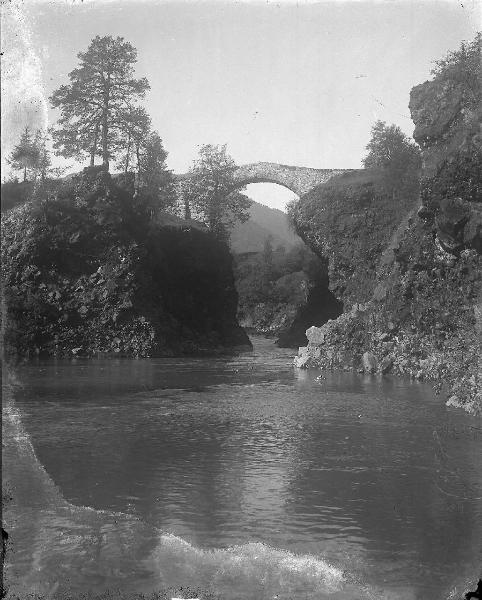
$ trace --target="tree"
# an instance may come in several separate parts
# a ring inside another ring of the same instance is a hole
[[[101,154],[100,135],[100,117],[94,118],[90,120],[83,120],[82,116],[67,112],[58,119],[58,128],[53,130],[53,146],[57,154],[66,158],[73,158],[80,161],[87,155],[90,157],[90,166],[94,166],[95,162],[95,157]]]
[[[50,152],[47,148],[47,135],[45,131],[41,130],[37,130],[34,140],[34,144],[38,152],[38,158],[35,166],[36,176],[40,177],[43,182],[47,177],[51,164]]]
[[[55,134],[56,146],[63,155],[77,158],[88,153],[93,166],[96,154],[101,154],[104,168],[108,170],[109,162],[118,139],[122,120],[121,115],[134,106],[135,102],[150,88],[146,78],[134,79],[134,68],[137,58],[137,51],[121,37],[96,36],[86,51],[78,54],[80,66],[69,73],[70,84],[61,86],[50,98],[53,107],[61,110],[58,129]]]
[[[481,85],[481,75],[482,33],[478,32],[475,37],[471,42],[463,42],[458,50],[449,52],[445,57],[435,62],[435,65],[431,73],[441,80],[448,81],[452,84],[462,84],[465,92],[470,90],[470,94],[464,94],[464,101],[473,106],[479,106],[481,101],[482,86]]]
[[[144,108],[140,107],[132,108],[131,106],[128,110],[122,111],[119,115],[119,128],[122,139],[119,144],[121,148],[121,155],[118,162],[118,166],[122,167],[126,175],[132,162],[139,173],[142,150],[151,131],[151,120]]]
[[[167,153],[164,148],[160,137],[157,132],[151,132],[144,141],[137,156],[138,164],[138,188],[140,192],[149,198],[153,204],[153,208],[162,209],[168,208],[174,204],[176,199],[172,174],[166,167],[166,163]]]
[[[371,138],[366,148],[369,152],[362,161],[365,168],[381,168],[383,173],[385,182],[396,197],[399,188],[403,188],[411,182],[418,179],[418,174],[421,164],[421,154],[418,146],[407,137],[397,125],[388,125],[384,122],[379,120],[373,126],[371,132]]]
[[[27,176],[29,172],[34,173],[40,157],[40,152],[32,136],[28,127],[26,126],[18,144],[13,150],[9,159],[9,162],[14,170],[23,170],[23,182],[27,181]]]
[[[234,161],[226,152],[226,146],[205,145],[200,148],[199,158],[195,160],[187,178],[183,183],[183,197],[186,207],[186,216],[190,215],[191,208],[202,219],[205,224],[217,237],[226,241],[232,228],[237,221],[244,222],[249,219],[248,210],[251,204],[251,200],[241,193],[236,187],[234,173],[237,167]]]
[[[266,237],[264,241],[263,252],[263,262],[264,268],[268,276],[270,276],[273,268],[273,247],[272,242],[273,238],[271,234]]]

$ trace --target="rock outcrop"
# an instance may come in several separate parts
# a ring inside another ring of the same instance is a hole
[[[405,198],[398,216],[393,206],[387,208],[371,190],[375,184],[367,182],[351,187],[348,204],[339,202],[331,212],[316,206],[313,195],[334,194],[334,179],[301,199],[296,210],[302,236],[313,249],[330,259],[330,285],[347,309],[343,315],[319,328],[308,328],[309,345],[301,349],[294,363],[298,366],[318,366],[324,368],[348,368],[380,374],[390,373],[434,381],[435,389],[446,392],[448,406],[461,407],[474,414],[482,413],[480,356],[482,333],[481,253],[482,179],[482,67],[480,59],[481,39],[479,35],[474,42],[439,63],[434,79],[413,89],[409,105],[415,125],[415,139],[422,148],[423,164],[419,201]]]
[[[439,63],[435,78],[411,89],[409,106],[415,126],[414,138],[423,150],[422,203],[419,216],[434,226],[438,240],[444,249],[452,253],[457,253],[468,247],[482,253],[482,112],[480,52],[481,40],[480,35],[444,65]]]
[[[135,201],[129,191],[117,185],[107,173],[87,170],[44,196],[41,189],[33,201],[13,209],[2,216],[2,271],[4,286],[3,307],[5,351],[11,355],[90,356],[102,353],[130,356],[173,355],[228,351],[252,346],[236,319],[237,301],[231,258],[227,245],[189,222],[181,223],[173,217],[161,222],[151,219],[149,206]]]
[[[324,279],[315,283],[309,291],[306,303],[298,307],[289,326],[280,335],[276,343],[280,347],[290,347],[295,348],[310,341],[309,333],[310,329],[306,330],[310,325],[319,326],[330,320],[338,317],[342,312],[343,307],[342,303],[335,298],[328,288],[327,280]],[[312,327],[312,329],[317,329],[317,327]]]
[[[412,186],[410,193],[394,198],[392,192],[385,188],[383,174],[377,169],[339,175],[308,193],[293,207],[291,216],[295,224],[296,232],[317,255],[324,260],[328,259],[329,288],[348,310],[355,303],[368,301],[372,296],[377,283],[377,264],[402,220],[418,204],[418,190],[417,185]]]

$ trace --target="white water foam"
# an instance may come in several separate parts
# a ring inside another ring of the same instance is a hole
[[[254,600],[271,599],[284,600],[302,598],[306,600],[320,600],[324,599],[343,600],[381,599],[387,597],[354,580],[347,572],[331,564],[322,558],[311,555],[302,555],[276,548],[260,542],[253,542],[224,549],[201,549],[191,544],[182,538],[172,534],[161,533],[158,547],[154,553],[153,558],[169,584],[177,579],[191,586],[197,583],[200,587],[216,593],[216,597],[226,600],[250,599]],[[172,566],[167,573],[165,566],[169,562]]]
[[[280,572],[284,571],[294,574],[298,574],[310,579],[323,582],[328,590],[335,591],[345,580],[342,570],[319,558],[309,555],[297,555],[285,550],[280,550],[259,542],[253,542],[220,550],[203,550],[195,547],[183,539],[172,534],[161,534],[161,545],[174,547],[202,558],[208,562],[220,563],[225,570],[231,565],[238,569],[242,564],[246,567],[255,564],[259,564],[267,568],[273,568]]]

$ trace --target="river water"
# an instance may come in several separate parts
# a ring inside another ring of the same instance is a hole
[[[120,589],[124,594],[162,592],[160,597],[183,596],[216,599],[352,599],[373,598],[401,600],[458,598],[482,573],[482,423],[460,411],[447,409],[426,384],[354,374],[295,370],[292,365],[292,351],[279,349],[269,340],[255,338],[254,351],[232,358],[50,361],[26,364],[15,372],[20,383],[5,402],[3,464],[8,492],[3,516],[10,534],[6,578],[12,596],[34,591],[51,598]]]

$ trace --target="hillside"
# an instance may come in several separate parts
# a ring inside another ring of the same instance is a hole
[[[262,252],[264,247],[265,240],[271,235],[273,247],[284,246],[287,250],[297,244],[296,243],[300,241],[298,236],[289,228],[287,215],[280,210],[268,207],[259,203],[253,201],[249,210],[250,214],[250,220],[244,223],[238,223],[235,227],[231,235],[230,245],[233,252],[237,254],[252,252]]]

